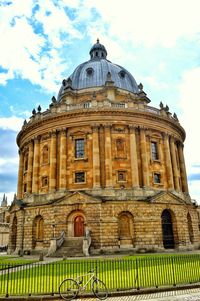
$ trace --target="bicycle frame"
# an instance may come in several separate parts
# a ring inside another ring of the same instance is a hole
[[[89,273],[81,275],[74,279],[78,284],[79,286],[80,291],[85,291],[86,288],[91,281],[96,278],[95,275],[95,273],[93,272],[89,272]],[[85,278],[89,276],[90,275],[89,279],[88,279],[84,285],[82,285],[83,281],[83,278]]]

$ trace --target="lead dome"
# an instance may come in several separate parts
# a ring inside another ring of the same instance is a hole
[[[60,100],[68,81],[70,85],[73,90],[77,90],[89,88],[98,87],[104,86],[108,78],[113,81],[113,85],[118,88],[134,93],[138,93],[139,91],[138,86],[133,76],[124,68],[107,60],[107,52],[105,47],[97,40],[97,43],[93,45],[89,53],[90,55],[90,60],[79,65],[67,80],[64,80],[58,95],[58,101]]]

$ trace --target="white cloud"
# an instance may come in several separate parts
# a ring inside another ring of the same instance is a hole
[[[182,77],[182,81],[179,87],[180,97],[180,105],[182,109],[182,115],[180,116],[181,122],[186,131],[185,151],[185,155],[187,166],[187,173],[190,174],[198,173],[198,170],[193,168],[194,165],[200,165],[199,153],[200,153],[199,128],[199,124],[200,100],[199,102],[200,97],[200,93],[199,89],[200,85],[200,68],[194,68],[184,73]],[[190,181],[191,191],[198,195],[200,201],[199,181]]]
[[[21,128],[23,124],[24,119],[23,118],[15,117],[17,116],[13,116],[6,118],[7,117],[3,117],[1,118],[0,116],[0,128],[4,130],[8,130],[7,129],[17,132],[20,130],[21,130]]]
[[[62,78],[62,73],[67,67],[67,56],[63,59],[60,53],[62,46],[73,38],[81,38],[80,32],[75,28],[74,21],[71,21],[65,12],[61,2],[60,6],[54,5],[53,1],[38,2],[38,6],[34,16],[32,10],[38,1],[18,1],[13,1],[11,5],[1,7],[0,18],[0,34],[1,38],[0,57],[0,64],[6,71],[0,74],[0,84],[5,85],[8,80],[19,76],[24,79],[29,79],[33,84],[37,84],[49,91],[54,92],[58,89],[57,84]],[[68,5],[71,5],[70,0]],[[43,32],[40,31],[42,27]],[[63,39],[63,34],[65,34]]]
[[[102,18],[101,23],[107,22],[108,32],[110,37],[117,37],[122,41],[129,41],[134,44],[142,43],[147,46],[151,46],[155,44],[161,44],[166,47],[170,47],[174,45],[178,39],[184,36],[194,34],[199,32],[200,24],[199,12],[200,8],[200,4],[199,0],[184,1],[180,0],[170,0],[166,1],[154,0],[149,1],[145,0],[135,1],[137,0],[126,0],[122,2],[113,0],[109,0],[109,7],[112,9],[108,9],[108,3],[104,0],[100,1],[96,0],[85,0],[85,5],[89,7],[93,7],[101,14]]]

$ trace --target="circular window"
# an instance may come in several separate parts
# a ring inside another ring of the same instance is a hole
[[[87,68],[86,71],[86,72],[88,76],[92,76],[94,72],[95,71],[91,68]]]
[[[119,73],[119,75],[121,78],[125,78],[126,73],[124,72],[126,71],[121,70]]]

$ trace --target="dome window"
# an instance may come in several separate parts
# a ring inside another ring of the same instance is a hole
[[[119,75],[121,78],[125,78],[126,73],[124,72],[126,71],[121,70],[119,73]]]
[[[87,67],[86,72],[88,76],[92,76],[94,72],[93,68],[88,68]]]

